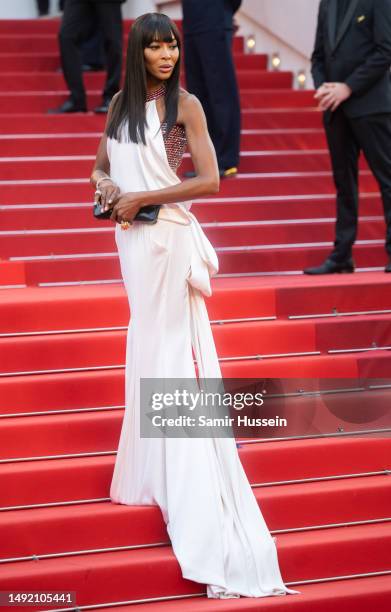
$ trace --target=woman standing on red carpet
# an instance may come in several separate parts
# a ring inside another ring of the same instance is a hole
[[[91,179],[104,206],[111,207],[122,274],[131,310],[127,339],[125,381],[125,411],[110,493],[113,502],[130,505],[159,505],[184,578],[206,584],[208,598],[225,598],[245,596],[259,597],[297,592],[285,586],[280,573],[275,543],[266,525],[239,458],[234,438],[140,437],[140,380],[144,378],[161,379],[196,379],[192,351],[193,347],[200,377],[222,379],[204,298],[211,295],[210,277],[218,271],[217,256],[196,218],[190,211],[191,199],[217,192],[219,187],[218,166],[201,105],[197,99],[179,87],[180,65],[180,37],[175,25],[165,14],[149,13],[138,18],[132,27],[129,39],[124,87],[113,99]],[[182,183],[176,173],[187,141],[197,176]],[[162,204],[156,224],[134,220],[137,213],[150,204]]]

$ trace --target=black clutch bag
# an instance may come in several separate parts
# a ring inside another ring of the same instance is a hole
[[[157,222],[158,218],[159,211],[161,207],[161,204],[157,204],[155,205],[150,205],[142,207],[134,218],[134,220],[152,224]],[[102,211],[102,207],[100,202],[96,202],[94,205],[93,210],[94,217],[98,219],[107,219],[111,217],[112,211],[111,209],[107,209],[106,211]]]

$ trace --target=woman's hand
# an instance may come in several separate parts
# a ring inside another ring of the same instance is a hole
[[[143,204],[143,193],[136,193],[128,192],[120,195],[114,205],[112,214],[110,219],[119,223],[122,221],[128,221],[130,224],[139,211]]]
[[[95,202],[100,200],[103,212],[104,211],[112,207],[112,203],[120,196],[120,190],[118,186],[111,180],[107,179],[101,181],[99,187],[97,191],[101,193],[101,196],[99,193],[95,194]]]

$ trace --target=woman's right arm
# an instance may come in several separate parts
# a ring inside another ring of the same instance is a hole
[[[104,132],[101,138],[97,151],[96,158],[90,178],[90,182],[94,189],[100,191],[102,195],[95,194],[95,201],[101,200],[104,211],[120,194],[120,189],[112,180],[110,176],[110,162],[107,153],[107,138],[106,131],[111,115],[115,99],[116,99],[120,92],[114,95],[111,101],[108,112]]]

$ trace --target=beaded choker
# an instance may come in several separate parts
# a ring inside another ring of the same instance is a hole
[[[147,93],[146,102],[152,101],[165,95],[166,91],[166,87],[164,83],[162,83],[158,88],[152,91],[148,92]]]

